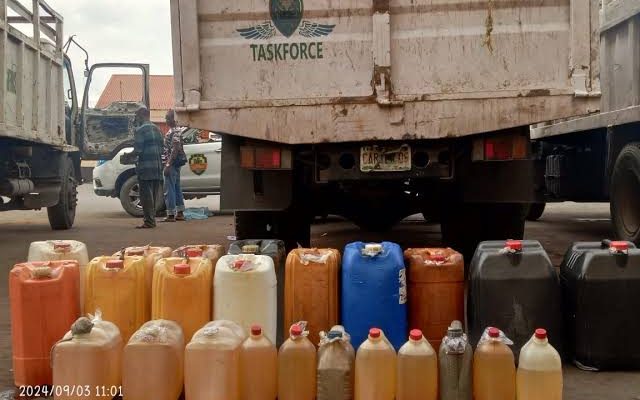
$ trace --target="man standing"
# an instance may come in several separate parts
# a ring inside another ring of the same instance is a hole
[[[136,228],[141,229],[156,228],[156,222],[155,218],[156,210],[156,199],[162,183],[162,159],[161,159],[163,144],[162,134],[158,128],[150,121],[150,113],[147,108],[143,107],[136,112],[135,121],[137,127],[134,137],[134,153],[137,157],[136,166],[136,173],[138,178],[140,197],[144,214],[144,223]]]
[[[169,132],[165,135],[162,159],[164,167],[164,186],[165,202],[167,210],[167,217],[162,221],[166,222],[185,221],[184,212],[185,207],[183,195],[180,184],[180,170],[182,166],[186,164],[186,156],[184,152],[182,140],[182,129],[177,128],[175,118],[175,114],[173,110],[169,110],[166,115],[165,119],[167,124],[170,128]]]

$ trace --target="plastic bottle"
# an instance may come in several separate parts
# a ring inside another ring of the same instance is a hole
[[[278,394],[277,385],[278,382],[277,365],[278,352],[273,343],[263,335],[261,326],[254,324],[251,328],[251,336],[245,340],[241,347],[240,360],[240,400],[275,400]]]
[[[232,328],[219,323],[219,320],[209,323],[195,333],[190,343],[186,346],[185,355],[185,398],[191,400],[226,400],[239,398],[240,382],[240,361],[241,345],[245,338],[243,329],[235,323],[236,327]]]
[[[313,344],[308,340],[304,331],[304,324],[297,323],[290,328],[290,338],[281,346],[278,356],[278,400],[314,400],[316,396],[316,350]]]
[[[473,352],[467,336],[464,332],[460,321],[453,321],[448,329],[447,334],[443,339],[439,351],[439,365],[438,369],[439,373],[439,384],[440,400],[472,400],[472,374]]]
[[[558,352],[549,344],[546,329],[537,329],[531,340],[521,349],[517,374],[517,400],[561,400],[563,388],[562,363]]]
[[[415,329],[410,332],[409,341],[399,349],[397,361],[398,367],[397,381],[396,400],[437,400],[438,392],[438,363],[436,354],[433,348],[424,337],[422,331]]]
[[[500,330],[496,328],[488,328],[479,343],[474,356],[473,371],[473,386],[474,400],[514,400],[516,395],[516,372],[513,352],[503,341]]]
[[[78,319],[64,336],[51,350],[53,374],[54,400],[94,400],[105,399],[105,393],[114,393],[119,394],[122,380],[122,350],[123,344],[119,330],[115,324],[102,320],[98,312],[95,317],[91,319],[84,317]]]
[[[321,332],[318,353],[317,384],[317,400],[353,400],[355,372],[355,352],[350,342],[350,336],[347,334],[342,326],[336,325],[327,333]]]
[[[369,332],[368,339],[363,342],[357,352],[355,367],[355,400],[394,400],[396,388],[397,358],[396,353],[393,347],[385,337],[383,331],[377,328],[372,328]]]
[[[146,323],[133,335],[124,349],[123,361],[123,375],[122,384],[123,400],[177,400],[183,389],[184,343],[182,331],[179,325],[172,321],[162,320],[154,320]]]

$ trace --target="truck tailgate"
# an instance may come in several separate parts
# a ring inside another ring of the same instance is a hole
[[[599,88],[597,50],[598,0],[201,0],[196,3],[173,0],[172,5],[176,100],[182,121],[199,128],[219,130],[243,136],[286,143],[307,143],[390,139],[455,137],[525,125],[540,121],[584,114],[596,108]]]

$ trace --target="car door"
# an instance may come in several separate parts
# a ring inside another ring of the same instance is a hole
[[[183,133],[184,148],[187,159],[187,164],[181,169],[181,184],[183,191],[188,192],[214,193],[219,192],[220,184],[221,142],[208,140],[208,131],[206,137],[201,136],[201,131],[194,129],[190,129]]]
[[[103,159],[110,159],[122,148],[132,146],[135,129],[134,122],[136,111],[141,107],[149,107],[149,64],[115,63],[103,63],[94,65],[88,70],[79,124],[82,140],[83,158],[92,160]]]

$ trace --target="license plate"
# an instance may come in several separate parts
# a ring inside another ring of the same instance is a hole
[[[360,169],[363,172],[388,172],[407,171],[411,170],[411,153],[410,146],[405,144],[401,146],[361,146]]]

